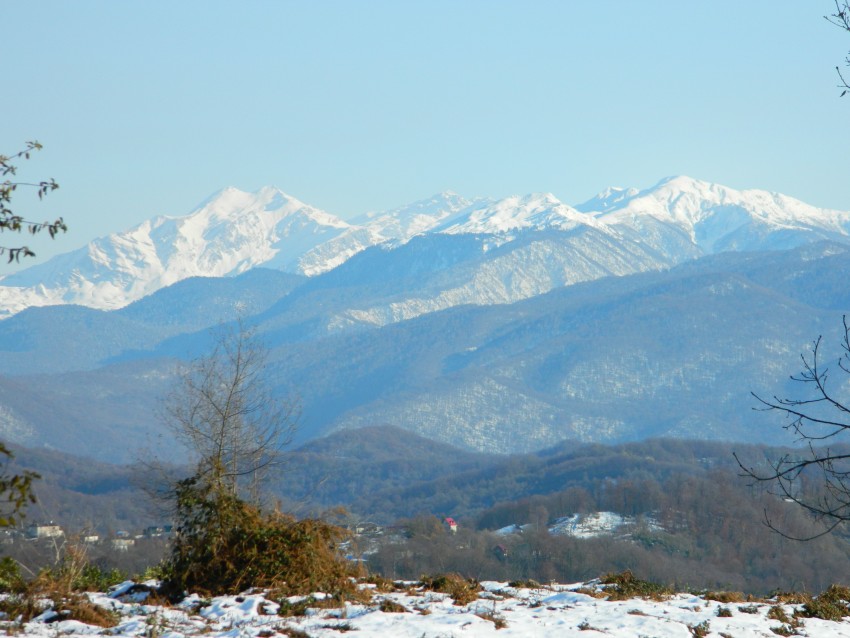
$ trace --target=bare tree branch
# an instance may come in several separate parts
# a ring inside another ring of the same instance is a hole
[[[276,398],[269,389],[267,351],[258,341],[255,334],[240,319],[234,328],[220,328],[212,352],[194,361],[181,372],[180,379],[164,404],[163,417],[176,438],[193,454],[192,476],[212,493],[258,500],[259,487],[265,475],[279,460],[280,450],[292,440],[297,423],[298,411],[296,402]]]
[[[835,5],[836,13],[823,17],[832,24],[850,33],[850,0],[835,0]],[[843,89],[840,96],[842,97],[850,91],[850,86],[838,66],[836,66],[836,71],[839,77],[840,82],[838,88]],[[845,65],[850,67],[850,53],[845,59]]]
[[[839,444],[839,437],[850,429],[850,404],[833,390],[828,368],[822,365],[822,335],[812,343],[810,353],[801,355],[803,371],[789,378],[794,382],[802,385],[804,392],[802,397],[766,399],[752,394],[762,405],[754,409],[779,412],[791,420],[782,427],[792,432],[807,446],[798,453],[788,453],[758,468],[735,457],[744,476],[757,483],[763,483],[784,500],[802,507],[824,526],[821,532],[803,537],[788,534],[779,528],[765,514],[765,524],[791,540],[811,540],[831,532],[850,519],[850,448]],[[850,374],[850,325],[846,316],[842,319],[843,330],[838,368],[846,374]],[[835,442],[836,447],[814,447],[822,442]]]

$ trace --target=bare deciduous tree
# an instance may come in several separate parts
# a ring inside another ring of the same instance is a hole
[[[813,343],[809,353],[801,355],[802,371],[790,378],[802,388],[801,396],[793,398],[765,397],[752,394],[762,405],[756,409],[778,412],[785,415],[787,422],[783,427],[794,434],[806,447],[770,461],[768,467],[758,468],[744,464],[738,459],[743,475],[757,482],[768,484],[783,498],[804,508],[824,524],[823,531],[802,538],[792,536],[777,528],[766,515],[766,524],[785,536],[799,540],[809,540],[828,533],[850,519],[850,447],[839,445],[843,436],[850,433],[850,402],[847,398],[847,385],[842,389],[831,380],[829,367],[823,365],[821,352],[824,339],[820,335]],[[846,315],[843,319],[843,337],[841,341],[841,352],[836,363],[839,371],[850,376],[850,326]]]
[[[187,447],[193,456],[192,478],[207,490],[211,497],[226,496],[257,502],[262,478],[278,459],[280,450],[291,441],[297,422],[297,408],[295,402],[274,397],[269,384],[268,350],[259,343],[254,332],[239,320],[233,328],[220,328],[210,353],[195,360],[184,369],[175,387],[166,400],[163,411],[166,423],[179,441]]]

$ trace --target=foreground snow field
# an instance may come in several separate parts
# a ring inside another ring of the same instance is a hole
[[[698,595],[678,594],[660,602],[635,598],[613,602],[580,592],[598,590],[598,584],[554,585],[536,588],[513,588],[504,583],[485,582],[477,600],[463,606],[455,605],[449,595],[421,590],[412,585],[407,591],[384,593],[374,590],[370,604],[347,603],[341,608],[321,608],[321,601],[298,616],[279,615],[281,605],[296,605],[304,599],[296,597],[275,602],[260,594],[216,597],[207,601],[193,595],[174,607],[145,604],[146,593],[134,593],[133,583],[128,582],[107,594],[87,594],[93,603],[115,610],[120,618],[118,626],[105,629],[70,620],[59,620],[52,610],[21,626],[6,620],[9,632],[32,636],[100,635],[169,638],[188,636],[270,637],[276,636],[313,637],[350,636],[433,637],[524,636],[605,636],[629,638],[750,637],[770,637],[778,635],[799,635],[822,638],[850,636],[850,622],[803,618],[793,628],[793,613],[799,606],[772,601],[753,603],[720,603]],[[318,602],[326,598],[321,594],[313,595]]]

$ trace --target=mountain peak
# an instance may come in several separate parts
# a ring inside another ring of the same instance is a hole
[[[460,214],[438,227],[435,231],[450,234],[503,234],[524,229],[537,229],[555,228],[559,230],[569,230],[583,224],[596,226],[597,222],[592,218],[563,203],[551,193],[533,193],[522,196],[514,195],[495,201],[484,201],[469,207]]]
[[[584,213],[605,212],[617,207],[630,198],[635,196],[639,193],[638,189],[613,186],[605,189],[592,198],[574,207],[577,210]]]
[[[490,199],[469,200],[450,190],[391,210],[366,214],[348,222],[301,201],[274,186],[265,186],[251,193],[232,186],[217,191],[185,217],[155,217],[127,231],[95,240],[88,246],[3,278],[0,287],[0,317],[34,305],[76,303],[97,308],[117,308],[188,276],[231,276],[260,265],[313,276],[338,266],[363,249],[379,244],[394,248],[423,233],[494,235],[500,243],[525,230],[563,232],[592,227],[608,235],[607,242],[637,242],[663,256],[663,264],[725,250],[766,250],[788,248],[823,239],[850,244],[850,213],[816,208],[789,197],[759,190],[738,190],[680,175],[664,178],[648,189],[609,187],[587,202],[571,208],[549,192]],[[586,241],[600,240],[597,233]]]

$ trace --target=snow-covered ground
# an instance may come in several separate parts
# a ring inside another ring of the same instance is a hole
[[[652,515],[645,515],[640,520],[633,516],[625,516],[612,512],[603,511],[583,514],[578,513],[557,519],[548,529],[549,533],[555,535],[564,535],[579,538],[589,538],[616,534],[642,524],[652,531],[659,531],[664,530]],[[495,533],[503,536],[522,533],[534,529],[534,524],[514,524],[498,529]]]
[[[172,638],[187,636],[270,637],[274,636],[329,637],[349,633],[356,637],[459,637],[498,636],[503,637],[584,636],[683,638],[695,636],[749,638],[794,634],[822,638],[850,636],[850,621],[833,622],[814,618],[800,619],[796,629],[778,619],[783,611],[790,619],[798,606],[773,601],[754,603],[720,603],[697,595],[679,594],[661,602],[636,598],[614,602],[580,592],[599,590],[599,584],[555,585],[533,588],[513,588],[504,583],[485,582],[477,600],[463,606],[455,605],[449,595],[422,590],[412,586],[407,590],[388,593],[373,592],[370,604],[347,604],[339,608],[310,608],[302,616],[278,616],[281,601],[275,602],[258,593],[239,596],[221,596],[206,601],[194,595],[172,608],[145,604],[144,594],[127,594],[130,582],[110,594],[88,594],[94,603],[116,610],[121,620],[117,626],[105,629],[69,620],[50,622],[56,614],[48,611],[39,618],[9,630],[29,636],[103,635]],[[387,611],[386,601],[391,601],[399,611]],[[718,616],[720,608],[730,615]],[[298,597],[287,601],[296,605]]]

